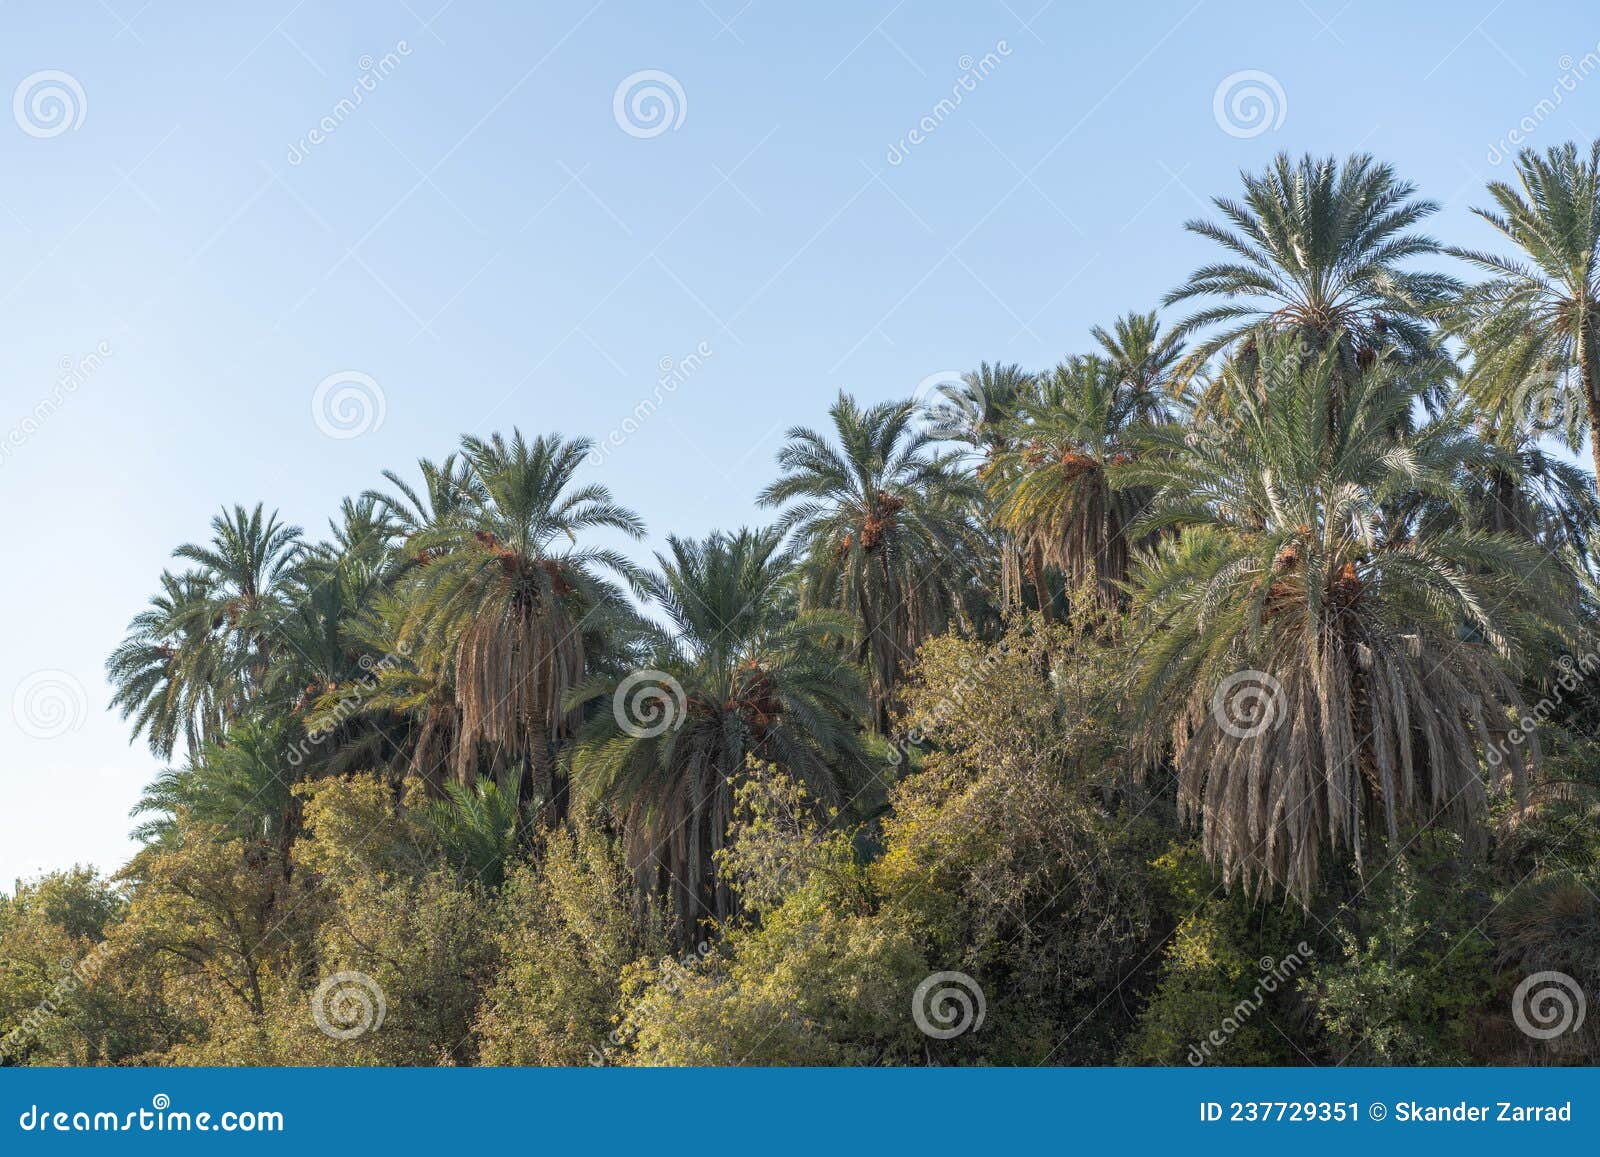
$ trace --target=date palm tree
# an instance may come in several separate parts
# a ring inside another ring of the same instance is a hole
[[[224,741],[205,742],[183,767],[166,770],[149,785],[129,815],[146,818],[133,830],[132,837],[148,844],[167,844],[180,839],[184,821],[193,821],[225,831],[235,837],[277,843],[288,835],[295,804],[291,789],[294,777],[287,757],[299,733],[286,715],[268,712],[239,721]]]
[[[282,646],[281,625],[286,593],[301,553],[300,529],[282,524],[258,503],[252,512],[239,505],[212,518],[210,543],[181,545],[173,553],[200,568],[181,577],[162,576],[163,591],[130,625],[130,632],[108,661],[108,673],[116,688],[112,704],[134,719],[134,735],[145,732],[154,752],[169,758],[180,730],[192,755],[201,741],[219,737],[225,725],[266,693],[272,676],[272,655]]]
[[[1156,310],[1142,314],[1130,312],[1116,319],[1111,330],[1096,325],[1090,332],[1100,347],[1100,356],[1109,362],[1121,383],[1134,393],[1143,396],[1157,396],[1175,391],[1174,372],[1183,357],[1184,344],[1181,332],[1163,334]]]
[[[949,383],[939,387],[937,396],[926,405],[927,415],[936,434],[943,440],[961,443],[988,459],[1002,445],[1004,424],[1029,386],[1030,377],[1019,365],[982,362],[978,369],[964,373],[959,384]]]
[[[841,610],[854,621],[857,657],[868,669],[874,731],[886,733],[896,688],[918,645],[962,619],[973,576],[990,548],[972,513],[982,498],[981,487],[959,465],[960,454],[933,453],[934,432],[917,427],[912,401],[862,406],[843,393],[829,410],[833,437],[802,427],[792,428],[778,459],[783,474],[760,493],[762,505],[785,507],[779,526],[794,531],[804,551],[802,606]]]
[[[1154,381],[1138,386],[1118,365],[1096,356],[1072,358],[1036,380],[1035,389],[1015,410],[1006,445],[985,470],[998,524],[1015,538],[1027,560],[1035,588],[1045,591],[1044,566],[1059,572],[1070,590],[1096,583],[1102,598],[1115,603],[1126,575],[1131,546],[1128,529],[1150,497],[1147,489],[1112,485],[1107,470],[1129,459],[1137,447],[1129,436],[1138,426],[1165,418],[1162,396]],[[1049,614],[1049,599],[1041,597],[1041,609]]]
[[[132,739],[144,734],[153,754],[162,759],[170,759],[180,740],[191,759],[205,741],[221,734],[225,707],[237,698],[233,677],[218,639],[213,634],[212,578],[196,570],[179,575],[167,571],[160,578],[161,590],[131,622],[128,635],[107,660],[107,675],[115,690],[110,704],[126,719],[132,718]]]
[[[579,721],[566,699],[588,673],[593,650],[602,643],[608,608],[623,608],[622,593],[606,574],[632,579],[635,570],[623,555],[610,548],[579,545],[579,534],[610,529],[636,539],[644,533],[639,516],[615,502],[605,486],[573,482],[592,444],[550,435],[529,440],[516,430],[511,439],[464,437],[461,456],[469,473],[457,509],[411,536],[407,549],[426,562],[415,570],[405,642],[420,665],[446,668],[456,700],[457,781],[470,786],[482,757],[499,767],[521,762],[531,771],[525,794],[559,806],[554,747]]]
[[[723,846],[733,816],[734,792],[750,757],[777,764],[823,802],[841,804],[862,758],[855,722],[867,709],[863,678],[829,641],[848,633],[851,625],[835,612],[798,613],[790,582],[796,559],[777,530],[744,530],[693,541],[670,537],[668,552],[657,556],[660,570],[643,578],[644,592],[666,615],[667,631],[657,631],[647,668],[626,677],[594,679],[573,697],[598,704],[572,750],[573,783],[620,818],[631,865],[643,890],[671,895],[685,939],[705,916],[725,919],[733,913],[734,896],[713,871],[713,854]]]
[[[1519,188],[1501,180],[1489,183],[1488,192],[1496,207],[1473,210],[1519,250],[1517,258],[1455,247],[1449,251],[1487,273],[1489,279],[1464,291],[1457,326],[1469,337],[1473,361],[1467,389],[1484,409],[1528,427],[1561,434],[1575,452],[1588,429],[1597,478],[1600,482],[1600,353],[1600,144],[1597,140],[1584,158],[1570,142],[1541,155],[1526,149],[1515,162]]]
[[[1341,384],[1336,341],[1307,363],[1296,335],[1261,336],[1258,367],[1231,367],[1220,380],[1234,423],[1212,438],[1166,426],[1146,432],[1147,453],[1121,469],[1120,477],[1159,491],[1139,530],[1178,529],[1135,567],[1135,616],[1144,633],[1138,657],[1137,706],[1156,734],[1168,736],[1178,768],[1180,810],[1201,823],[1204,849],[1228,879],[1257,892],[1274,887],[1309,905],[1325,848],[1350,848],[1359,867],[1375,838],[1395,839],[1402,816],[1447,819],[1471,831],[1487,800],[1479,762],[1522,712],[1517,679],[1542,633],[1568,622],[1568,603],[1539,550],[1525,539],[1469,529],[1421,528],[1391,516],[1395,499],[1418,493],[1448,497],[1467,445],[1455,430],[1434,445],[1427,431],[1408,434],[1399,418],[1417,402],[1416,379],[1384,366]],[[1522,778],[1520,746],[1489,756]],[[1331,417],[1327,397],[1337,388],[1342,411]]]
[[[208,543],[185,543],[176,549],[173,555],[199,565],[211,580],[211,600],[214,611],[212,629],[220,635],[248,696],[255,697],[267,687],[277,626],[285,604],[286,590],[302,551],[301,528],[280,523],[277,513],[265,514],[263,504],[259,503],[250,512],[239,504],[211,519],[212,537]]]
[[[1439,357],[1429,315],[1458,291],[1459,285],[1448,276],[1405,269],[1404,262],[1441,251],[1437,241],[1411,230],[1439,207],[1432,201],[1414,199],[1415,186],[1398,179],[1391,167],[1359,153],[1343,161],[1279,154],[1264,173],[1243,175],[1243,201],[1217,197],[1213,202],[1226,223],[1193,219],[1185,227],[1227,249],[1227,259],[1203,266],[1165,299],[1168,304],[1199,299],[1213,301],[1182,321],[1176,332],[1182,336],[1210,326],[1220,327],[1197,346],[1186,362],[1191,369],[1265,325],[1274,331],[1293,330],[1315,351],[1337,335],[1343,347],[1346,373],[1391,345],[1418,362]]]

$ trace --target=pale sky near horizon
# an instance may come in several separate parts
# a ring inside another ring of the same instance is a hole
[[[70,5],[29,0],[0,9],[0,231],[0,487],[9,565],[0,568],[0,891],[15,878],[84,861],[113,869],[130,853],[128,809],[159,765],[107,708],[103,661],[152,592],[177,543],[201,539],[220,505],[261,501],[316,534],[346,496],[450,451],[460,434],[510,429],[607,438],[656,390],[662,364],[702,363],[589,471],[649,523],[641,561],[666,537],[769,520],[754,504],[786,426],[818,423],[841,388],[871,401],[910,394],[929,376],[1001,359],[1038,367],[1085,348],[1089,326],[1151,306],[1215,250],[1181,227],[1277,152],[1375,153],[1444,207],[1428,228],[1446,242],[1493,246],[1493,234],[1468,214],[1489,179],[1507,179],[1513,129],[1539,148],[1600,133],[1600,18],[1575,2],[1528,7],[1477,0],[1447,7],[1313,0],[1274,5],[1195,2],[1076,6],[1061,1],[639,4],[292,3],[232,6],[129,0]]]

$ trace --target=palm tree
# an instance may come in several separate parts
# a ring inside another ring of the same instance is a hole
[[[1043,567],[1053,567],[1073,590],[1094,582],[1106,602],[1116,601],[1126,575],[1131,544],[1127,530],[1150,497],[1145,489],[1112,485],[1107,470],[1130,459],[1136,446],[1128,434],[1143,424],[1165,419],[1162,396],[1153,386],[1137,387],[1115,363],[1091,356],[1071,359],[1038,380],[1032,396],[1018,405],[1006,445],[985,470],[999,525],[1013,536],[1023,550],[1046,617],[1050,607]]]
[[[128,635],[107,660],[108,677],[115,689],[111,705],[133,721],[131,739],[144,734],[151,750],[159,759],[170,759],[179,740],[184,741],[186,754],[192,758],[206,740],[221,733],[225,705],[234,701],[235,693],[222,651],[211,631],[213,581],[206,573],[192,571],[178,576],[169,571],[161,574],[161,590],[131,622]]]
[[[173,554],[201,566],[212,582],[213,632],[219,632],[246,695],[252,696],[263,690],[269,677],[273,633],[283,608],[286,587],[301,552],[300,528],[281,524],[276,513],[266,515],[260,502],[249,512],[241,504],[212,518],[212,540],[205,544],[183,543]]]
[[[267,691],[288,585],[301,554],[300,529],[282,524],[259,504],[251,512],[239,505],[212,518],[213,539],[207,544],[183,544],[173,554],[200,567],[180,577],[164,573],[161,593],[130,624],[129,634],[108,661],[108,674],[116,688],[111,704],[134,719],[134,736],[144,731],[155,754],[168,759],[181,732],[192,756],[203,741],[220,736],[224,727]]]
[[[788,504],[779,526],[795,531],[805,552],[802,604],[843,610],[856,624],[857,657],[868,667],[874,731],[885,733],[902,671],[922,641],[961,620],[972,575],[989,548],[972,514],[983,493],[974,480],[959,468],[959,454],[935,454],[928,449],[936,434],[915,427],[915,404],[907,400],[862,407],[843,393],[830,409],[834,439],[804,427],[791,428],[778,458],[783,474],[760,493],[759,501],[768,507]]]
[[[1434,202],[1413,199],[1414,185],[1398,180],[1393,169],[1359,153],[1342,162],[1305,156],[1297,162],[1280,153],[1263,174],[1243,174],[1244,200],[1213,199],[1228,224],[1193,219],[1186,228],[1227,248],[1232,258],[1202,267],[1165,299],[1168,304],[1199,298],[1219,299],[1182,321],[1176,332],[1182,336],[1211,325],[1222,327],[1198,346],[1185,363],[1192,369],[1264,325],[1275,331],[1294,330],[1316,351],[1337,334],[1342,338],[1347,372],[1392,344],[1412,360],[1429,361],[1439,356],[1426,316],[1460,288],[1449,276],[1403,270],[1406,260],[1440,251],[1435,240],[1409,230],[1438,209]]]
[[[1520,250],[1522,260],[1455,247],[1448,251],[1487,272],[1489,280],[1464,291],[1457,325],[1470,339],[1473,361],[1467,387],[1487,412],[1506,415],[1519,426],[1560,431],[1574,452],[1581,447],[1584,427],[1590,432],[1597,487],[1600,483],[1600,353],[1600,144],[1597,140],[1584,160],[1570,142],[1543,155],[1525,149],[1515,164],[1521,191],[1506,182],[1492,181],[1487,188],[1498,209],[1473,210]]]
[[[1116,319],[1111,332],[1100,326],[1092,327],[1091,332],[1120,382],[1135,394],[1152,397],[1171,392],[1174,388],[1173,373],[1183,356],[1184,346],[1181,333],[1162,334],[1156,310],[1144,314],[1128,313]]]
[[[1179,776],[1179,807],[1202,824],[1203,846],[1226,876],[1255,891],[1278,887],[1309,905],[1323,844],[1353,848],[1358,867],[1380,824],[1393,841],[1401,815],[1446,818],[1468,828],[1486,805],[1479,755],[1521,715],[1516,678],[1539,625],[1564,624],[1570,614],[1552,577],[1540,569],[1541,553],[1525,540],[1474,530],[1422,529],[1391,516],[1395,499],[1417,492],[1448,496],[1465,446],[1454,433],[1439,443],[1404,432],[1401,417],[1417,401],[1416,381],[1385,366],[1340,385],[1338,342],[1307,363],[1296,334],[1259,338],[1259,369],[1225,373],[1221,383],[1235,421],[1225,436],[1195,438],[1172,426],[1146,432],[1147,453],[1121,470],[1122,477],[1160,492],[1139,530],[1179,529],[1136,565],[1134,615],[1145,631],[1138,658],[1137,705],[1156,733],[1170,735]],[[1521,749],[1513,745],[1497,756],[1521,779]],[[1341,412],[1330,418],[1328,395],[1341,390]]]
[[[206,742],[184,767],[165,771],[145,789],[131,816],[150,816],[136,827],[132,836],[148,844],[166,844],[180,839],[183,821],[194,821],[240,838],[274,843],[284,839],[289,832],[295,803],[291,790],[294,777],[288,757],[298,731],[287,716],[268,712],[241,721],[229,731],[226,741]]]
[[[573,479],[592,443],[550,435],[528,440],[515,430],[512,439],[464,437],[461,451],[469,474],[458,510],[411,536],[407,550],[427,561],[413,572],[416,585],[405,642],[419,661],[447,668],[457,705],[457,779],[470,785],[480,756],[486,755],[499,767],[522,761],[530,770],[527,793],[562,810],[555,778],[555,746],[579,721],[567,698],[588,673],[591,652],[604,643],[608,607],[614,617],[624,614],[622,594],[602,571],[633,579],[633,566],[614,549],[578,545],[580,533],[609,528],[636,539],[644,532],[639,516],[615,502],[603,484],[574,485]]]
[[[504,789],[492,779],[479,779],[470,788],[456,782],[445,785],[443,798],[429,799],[420,809],[420,818],[438,844],[445,859],[463,872],[468,878],[494,888],[501,884],[518,848],[523,816],[518,800],[517,782],[521,779],[520,769],[512,768],[506,777],[510,782]]]
[[[1006,447],[1010,422],[1017,406],[1033,388],[1033,377],[1016,364],[983,363],[977,370],[963,373],[960,383],[939,386],[939,399],[924,406],[931,428],[939,439],[963,445],[980,458],[979,473]],[[1014,539],[1002,529],[997,532],[993,551],[998,557],[1002,613],[1022,604],[1022,578],[1025,561]]]
[[[940,439],[964,444],[987,459],[1003,444],[1003,425],[1029,386],[1030,377],[1019,365],[983,362],[977,370],[963,373],[960,384],[946,384],[939,387],[937,400],[927,405],[926,410],[931,426]]]
[[[475,481],[470,465],[452,453],[439,464],[423,457],[418,463],[423,482],[420,491],[391,470],[384,470],[383,475],[396,493],[367,490],[362,496],[382,505],[403,535],[412,536],[444,524],[464,509],[471,500],[483,501],[484,496]]]
[[[648,672],[593,681],[574,697],[600,703],[581,733],[572,755],[574,780],[590,797],[609,806],[622,821],[630,862],[644,890],[670,893],[686,938],[705,915],[725,920],[733,911],[734,896],[711,869],[733,818],[734,790],[750,757],[777,764],[824,802],[841,803],[852,772],[862,758],[854,723],[867,707],[862,677],[828,641],[848,633],[849,623],[828,612],[797,613],[788,585],[796,560],[777,530],[742,531],[697,541],[669,538],[669,553],[657,556],[660,570],[642,581],[646,594],[665,614],[669,631],[658,635]]]

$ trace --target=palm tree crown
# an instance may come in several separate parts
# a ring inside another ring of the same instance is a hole
[[[1409,230],[1438,209],[1434,202],[1413,199],[1414,186],[1397,178],[1392,168],[1364,155],[1352,155],[1342,163],[1308,156],[1296,161],[1281,153],[1263,174],[1243,174],[1244,200],[1213,199],[1228,224],[1194,220],[1186,228],[1227,248],[1232,258],[1201,267],[1166,298],[1168,304],[1199,298],[1220,299],[1187,318],[1177,330],[1182,335],[1213,324],[1222,327],[1198,347],[1189,362],[1194,366],[1265,324],[1275,330],[1294,329],[1316,349],[1339,333],[1351,358],[1369,357],[1392,343],[1416,360],[1435,357],[1435,342],[1425,317],[1459,288],[1449,276],[1404,270],[1406,260],[1440,251],[1435,240]]]
[[[1465,291],[1458,312],[1458,328],[1468,336],[1473,359],[1467,387],[1488,413],[1505,415],[1522,429],[1559,432],[1574,451],[1581,445],[1583,432],[1600,429],[1600,144],[1598,140],[1584,159],[1570,142],[1541,156],[1527,149],[1515,164],[1521,190],[1502,180],[1489,183],[1488,192],[1498,208],[1473,210],[1520,250],[1524,261],[1464,248],[1449,251],[1487,273],[1490,279]],[[1593,446],[1594,461],[1600,473],[1600,443]]]
[[[779,525],[795,532],[806,553],[802,594],[805,605],[843,610],[855,620],[860,657],[868,664],[876,728],[886,731],[894,690],[918,644],[962,617],[977,560],[988,548],[972,513],[982,494],[975,481],[959,468],[959,455],[932,453],[934,432],[917,428],[913,402],[887,402],[863,408],[843,393],[830,409],[834,439],[804,427],[792,428],[778,458],[783,474],[760,493],[762,505],[788,505]]]
[[[1254,889],[1279,886],[1308,904],[1324,842],[1350,846],[1360,864],[1372,814],[1393,838],[1401,815],[1439,814],[1465,825],[1485,804],[1479,756],[1521,708],[1516,678],[1541,626],[1569,617],[1539,551],[1525,540],[1468,529],[1421,529],[1392,518],[1394,501],[1412,493],[1449,494],[1468,448],[1455,430],[1435,444],[1427,433],[1406,435],[1401,420],[1417,400],[1409,377],[1383,366],[1342,386],[1342,413],[1330,417],[1327,399],[1339,371],[1334,345],[1308,364],[1294,335],[1260,338],[1261,365],[1248,376],[1236,367],[1222,378],[1235,425],[1223,435],[1195,438],[1170,427],[1147,431],[1147,453],[1120,473],[1159,492],[1142,529],[1182,529],[1137,566],[1135,613],[1150,632],[1140,657],[1139,705],[1149,719],[1170,730],[1179,772],[1180,807],[1202,821],[1204,844],[1229,878]],[[1514,588],[1518,607],[1504,605]]]

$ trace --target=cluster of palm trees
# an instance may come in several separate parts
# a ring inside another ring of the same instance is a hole
[[[188,545],[109,663],[117,704],[158,755],[186,761],[151,787],[145,838],[175,839],[175,820],[200,814],[255,836],[278,837],[296,822],[286,779],[374,767],[419,778],[493,849],[532,824],[561,822],[574,792],[605,806],[645,889],[669,892],[686,926],[734,908],[712,869],[748,756],[778,763],[823,802],[844,808],[878,777],[918,646],[943,631],[993,639],[1022,613],[1071,618],[1086,599],[1124,619],[1130,670],[1128,742],[1176,773],[1179,810],[1200,822],[1207,851],[1230,880],[1309,901],[1330,853],[1355,858],[1411,820],[1470,823],[1502,783],[1486,774],[1483,753],[1509,730],[1544,671],[1592,625],[1590,537],[1600,516],[1593,479],[1564,458],[1600,422],[1600,143],[1585,158],[1571,146],[1520,158],[1518,187],[1495,183],[1484,219],[1510,243],[1503,254],[1446,250],[1416,229],[1437,208],[1371,158],[1278,160],[1191,228],[1223,251],[1166,298],[1198,309],[1168,331],[1150,311],[1092,330],[1098,348],[1039,373],[987,362],[928,405],[837,398],[825,429],[792,428],[760,505],[776,510],[774,527],[669,541],[650,569],[589,541],[601,528],[640,538],[643,523],[601,484],[579,481],[587,440],[467,437],[449,458],[347,502],[322,542],[254,508],[220,514],[208,544]],[[631,728],[617,701],[641,671],[682,692],[668,727]],[[1218,698],[1247,674],[1265,712],[1241,724]],[[1475,285],[1414,265],[1448,255],[1489,273]]]

